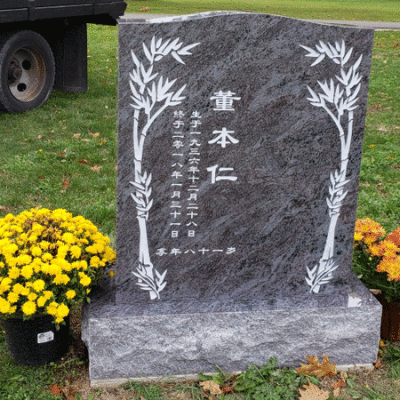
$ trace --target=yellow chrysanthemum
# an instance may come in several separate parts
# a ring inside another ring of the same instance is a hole
[[[43,292],[43,296],[47,299],[45,300],[48,300],[54,295],[52,291],[47,290]]]
[[[28,301],[23,304],[22,309],[23,313],[28,316],[34,314],[36,311],[36,304],[32,301]]]
[[[38,295],[35,293],[31,292],[30,294],[29,292],[28,299],[28,300],[33,301],[37,299]]]
[[[67,299],[71,299],[75,297],[76,293],[75,290],[68,290],[66,293],[66,295]]]
[[[81,285],[86,287],[87,286],[91,283],[91,278],[83,274],[84,276],[81,277],[80,282]]]
[[[26,280],[30,279],[33,273],[33,268],[29,265],[25,265],[21,270],[21,274]]]
[[[69,310],[68,306],[67,306],[63,303],[58,306],[56,316],[59,318],[64,318],[69,314]]]
[[[10,309],[11,306],[9,302],[1,297],[0,298],[0,313],[6,314],[7,313],[11,310]]]
[[[20,283],[16,283],[13,287],[13,292],[17,294],[21,294],[24,289],[24,288]]]
[[[56,263],[51,263],[49,267],[49,273],[52,275],[60,275],[62,272],[62,268],[58,265],[54,264]]]
[[[50,242],[44,240],[40,242],[39,245],[41,248],[42,249],[46,251],[46,249],[47,251],[50,245]]]
[[[92,258],[91,256],[90,262],[90,266],[94,267],[95,268],[96,268],[100,266],[100,258],[97,256],[93,256]]]
[[[29,264],[32,260],[32,257],[27,254],[20,255],[22,256],[17,257],[17,265],[25,265]]]
[[[40,292],[44,289],[45,285],[45,284],[44,280],[40,279],[34,281],[32,286],[33,288],[36,292]]]
[[[357,241],[361,241],[363,237],[361,233],[357,232],[355,232],[354,236],[354,240]]]
[[[38,246],[35,246],[31,248],[31,252],[32,256],[36,257],[40,257],[42,253],[42,249]]]
[[[67,275],[63,274],[58,274],[60,275],[56,275],[52,282],[57,285],[66,284],[70,281],[70,279]]]
[[[28,241],[32,243],[36,242],[38,238],[37,235],[33,234],[32,234],[28,237]]]
[[[88,265],[86,260],[81,260],[80,263],[80,268],[85,271],[86,270],[88,269]]]
[[[97,252],[96,248],[92,245],[90,246],[88,246],[85,248],[86,252],[93,254],[97,253]]]
[[[17,279],[20,275],[20,269],[16,267],[12,267],[12,269],[11,267],[8,273],[9,278],[15,280],[13,279]]]
[[[37,303],[38,307],[43,307],[45,304],[47,300],[45,296],[42,296],[37,299]]]
[[[53,256],[49,253],[44,253],[41,258],[43,262],[48,262],[52,260],[53,258]]]
[[[78,259],[81,255],[81,248],[79,246],[75,245],[70,248],[70,252],[73,258]]]
[[[0,287],[4,290],[9,290],[10,288],[10,284],[11,286],[12,280],[8,277],[4,277],[6,278],[1,279],[0,283]]]
[[[62,240],[66,243],[70,245],[75,244],[77,240],[75,236],[72,233],[68,232],[67,232],[62,235]]]
[[[19,294],[14,292],[10,292],[7,297],[7,300],[12,304],[17,302],[19,298]]]
[[[58,303],[56,302],[52,302],[47,306],[46,311],[49,314],[55,316],[57,313]]]
[[[103,259],[103,261],[108,262],[114,262],[116,257],[116,253],[115,252],[112,248],[108,247],[107,247],[104,254]]]

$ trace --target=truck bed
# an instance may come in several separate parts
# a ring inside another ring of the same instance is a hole
[[[0,23],[4,23],[30,21],[35,21],[47,19],[77,17],[89,17],[88,22],[98,23],[104,23],[105,15],[115,21],[119,17],[123,14],[127,4],[122,0],[0,0]]]

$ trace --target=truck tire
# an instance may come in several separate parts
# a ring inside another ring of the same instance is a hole
[[[53,87],[55,76],[55,64],[52,51],[46,40],[40,35],[33,31],[26,30],[10,33],[0,36],[0,109],[12,113],[18,113],[38,107],[47,101]]]

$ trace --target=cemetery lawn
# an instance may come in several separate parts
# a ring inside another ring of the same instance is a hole
[[[131,13],[137,13],[146,12],[154,14],[190,14],[209,11],[224,10],[232,10],[250,12],[266,13],[298,18],[313,19],[354,20],[377,21],[400,21],[400,9],[398,0],[294,0],[186,0],[125,0],[128,5],[126,12]]]
[[[89,91],[84,94],[53,92],[47,104],[36,110],[17,115],[0,114],[1,127],[0,132],[1,149],[0,174],[0,217],[32,207],[64,208],[76,215],[82,215],[96,223],[104,234],[109,235],[115,245],[116,194],[116,141],[117,32],[117,28],[89,25]],[[383,224],[387,231],[400,225],[400,84],[398,79],[400,72],[400,32],[376,32],[375,37],[361,175],[358,216],[371,218]],[[116,389],[88,389],[87,360],[80,337],[80,311],[75,309],[72,316],[72,345],[65,359],[46,367],[28,368],[15,365],[8,357],[3,335],[0,331],[0,400],[40,400],[63,399],[55,396],[62,389],[68,399],[162,399],[198,399],[207,398],[197,381],[176,384],[172,382],[149,386],[138,384],[132,384]],[[400,395],[400,343],[382,347],[381,367],[370,371],[352,371],[342,378],[347,382],[338,399],[346,400],[355,399],[398,399]],[[284,387],[297,384],[294,375],[278,370],[274,375],[286,382]],[[244,393],[231,393],[227,392],[218,398],[245,399]],[[333,379],[320,379],[319,386],[332,391]],[[257,388],[262,395],[269,385]],[[335,381],[341,382],[339,374]]]

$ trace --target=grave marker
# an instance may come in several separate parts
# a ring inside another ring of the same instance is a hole
[[[218,12],[140,22],[122,22],[120,27],[118,206],[116,276],[85,310],[83,336],[89,348],[91,383],[138,377],[211,372],[216,364],[227,370],[245,370],[250,362],[262,364],[276,354],[281,365],[297,366],[308,354],[325,353],[338,364],[372,364],[377,358],[381,307],[350,270],[373,31],[320,25],[283,17],[259,14]]]

